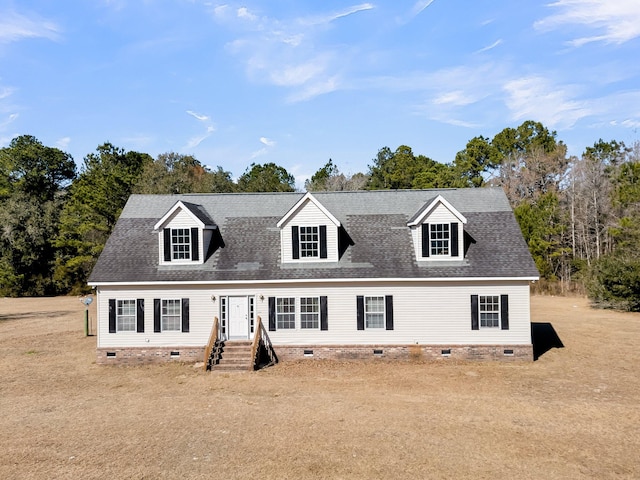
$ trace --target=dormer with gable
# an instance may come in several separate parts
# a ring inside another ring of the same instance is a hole
[[[280,220],[276,225],[280,230],[282,263],[336,262],[339,258],[339,230],[342,224],[310,193],[306,193]]]
[[[415,253],[417,260],[431,262],[463,260],[465,252],[464,247],[464,226],[467,222],[466,218],[440,194],[435,199],[425,204],[412,218],[407,224],[411,230]]]
[[[159,258],[159,265],[194,265],[201,264],[206,260],[206,256],[218,227],[200,205],[179,201],[154,225],[154,232],[158,232]]]

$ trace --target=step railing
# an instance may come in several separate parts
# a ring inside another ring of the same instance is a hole
[[[204,357],[204,370],[206,371],[211,370],[212,366],[219,362],[221,351],[221,345],[220,326],[218,317],[215,316],[209,340],[205,348]]]
[[[259,363],[260,359],[260,349],[263,348],[269,359],[267,365],[273,365],[278,361],[270,339],[259,315],[257,317],[251,355],[252,362],[250,369],[254,370],[260,367]]]

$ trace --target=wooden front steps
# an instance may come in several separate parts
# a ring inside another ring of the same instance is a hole
[[[220,355],[218,363],[211,366],[211,371],[242,371],[253,370],[252,345],[252,341],[235,340],[220,342]]]

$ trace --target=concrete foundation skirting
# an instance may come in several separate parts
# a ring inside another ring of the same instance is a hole
[[[341,360],[350,359],[357,360],[377,358],[409,360],[435,360],[448,359],[489,361],[493,360],[506,361],[533,361],[533,345],[410,345],[301,345],[273,346],[280,361],[310,359],[332,359]],[[156,348],[138,347],[127,347],[123,348],[97,348],[97,364],[129,365],[175,361],[190,362],[204,362],[204,347],[161,347]]]

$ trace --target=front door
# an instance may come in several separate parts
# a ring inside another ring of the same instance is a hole
[[[228,318],[229,331],[228,334],[229,339],[249,339],[248,297],[229,297],[228,300],[229,305]]]

